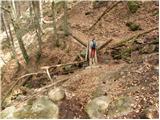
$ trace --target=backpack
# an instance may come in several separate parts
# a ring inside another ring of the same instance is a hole
[[[96,42],[94,40],[92,43],[92,48],[95,49],[96,47]]]

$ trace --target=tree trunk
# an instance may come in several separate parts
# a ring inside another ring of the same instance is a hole
[[[12,10],[14,17],[15,18],[17,18],[16,8],[15,4],[15,0],[11,0],[12,4],[12,8],[13,12]]]
[[[33,15],[33,12],[32,3],[33,2],[29,1],[29,7],[30,17],[34,16]]]
[[[12,54],[14,58],[15,59],[18,66],[19,68],[20,64],[17,58],[15,49],[13,39],[11,32],[11,30],[9,24],[7,23],[6,22],[4,15],[2,15],[1,19],[2,17],[2,23],[4,24],[4,28],[6,32],[7,37],[10,45],[11,46]],[[8,34],[7,27],[8,25],[9,32]],[[9,38],[9,36],[10,36],[10,37]]]
[[[20,64],[16,55],[16,50],[14,49],[16,49],[14,45],[13,37],[11,31],[9,23],[8,25],[9,33],[10,35],[11,45],[13,53],[13,55],[16,60],[18,66],[19,68]]]
[[[17,39],[22,53],[24,59],[27,65],[29,62],[29,57],[24,45],[23,41],[22,40],[22,36],[20,32],[21,30],[19,26],[19,24],[12,20],[12,25],[13,23],[14,30],[16,34]]]
[[[17,10],[17,14],[20,18],[21,14],[21,8],[20,1],[16,1]]]
[[[64,23],[63,30],[64,28],[64,33],[67,37],[68,33],[69,35],[68,28],[67,15],[67,1],[64,1],[64,5],[63,3],[64,7],[63,5],[64,9],[64,20],[63,25]]]
[[[39,59],[41,55],[41,50],[42,52],[41,47],[42,43],[41,36],[41,30],[39,21],[40,17],[39,12],[40,14],[39,9],[39,5],[36,3],[40,3],[37,1],[33,1],[32,4],[33,4],[34,16],[34,22],[36,26],[36,31],[38,39],[37,38],[38,42],[38,47],[39,45],[38,52],[37,56],[38,54],[37,58],[38,56],[37,61]]]
[[[56,42],[55,43],[57,44],[55,44],[58,48],[59,44],[59,41],[57,35],[56,21],[56,5],[54,1],[52,3],[52,13],[53,25],[54,33],[54,37]]]
[[[43,3],[42,4],[43,0],[39,0],[39,15],[40,17],[39,22],[41,30],[43,30],[43,26],[42,28],[43,24],[43,11],[42,7]]]

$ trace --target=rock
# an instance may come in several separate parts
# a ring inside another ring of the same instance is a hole
[[[85,58],[86,54],[86,50],[82,50],[80,54],[81,56],[81,57]]]
[[[150,106],[146,108],[142,111],[140,115],[140,119],[158,119],[159,117],[159,115],[158,108],[157,108],[154,106]]]
[[[103,118],[104,119],[105,118],[105,114],[107,110],[108,106],[111,101],[111,98],[108,96],[100,96],[102,97],[98,97],[92,100],[87,104],[85,109],[87,113],[91,119],[98,119]]]
[[[97,1],[93,1],[93,9],[100,8],[101,7],[103,7],[106,6],[104,7],[108,6],[108,1],[101,1],[95,0]]]
[[[156,48],[156,45],[150,44],[152,45],[148,44],[144,46],[141,50],[142,53],[149,53],[147,54],[152,53],[155,51]]]
[[[132,105],[134,101],[133,102],[133,98],[125,96],[121,96],[123,97],[120,97],[112,102],[108,107],[108,110],[107,115],[109,118],[118,117],[125,115],[133,111],[132,109]]]
[[[127,26],[129,27],[131,31],[141,30],[140,25],[132,22],[127,22],[126,25]]]
[[[48,96],[52,101],[56,102],[62,100],[65,96],[65,91],[61,88],[55,88],[51,90],[50,90],[48,94]]]
[[[47,96],[43,96],[41,97],[40,97],[35,100],[28,101],[27,105],[24,105],[21,107],[15,112],[14,113],[14,117],[18,119],[25,119],[23,118],[32,119],[57,119],[58,117],[59,112],[59,108],[51,101],[49,100]]]
[[[128,7],[131,13],[135,13],[138,9],[140,7],[137,1],[129,1],[127,2],[128,6]]]
[[[156,107],[150,106],[152,107],[147,108],[145,114],[146,112],[146,118],[151,119],[158,119],[159,118],[159,114],[158,109],[154,108]]]
[[[2,111],[1,110],[0,117],[2,119],[15,119],[13,115],[13,114],[16,110],[17,109],[13,106],[9,106],[11,107],[8,107]]]

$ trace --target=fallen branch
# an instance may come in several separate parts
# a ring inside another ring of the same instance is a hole
[[[45,67],[49,69],[52,68],[60,67],[69,65],[78,64],[85,62],[86,62],[85,59],[84,61],[76,62],[69,63],[65,64],[60,64],[58,65],[46,66],[40,68],[42,69],[46,68]]]
[[[36,73],[32,73],[26,74],[18,78],[17,79],[11,86],[5,95],[2,99],[1,105],[2,103],[3,105],[3,103],[8,95],[10,94],[13,89],[22,78],[28,77],[33,75],[42,74],[46,72],[38,72]],[[27,79],[24,81],[25,82]]]
[[[108,48],[111,49],[112,49],[120,46],[126,42],[131,41],[129,40],[134,40],[143,35],[151,32],[155,30],[158,30],[158,27],[153,27],[155,28],[152,28],[143,32],[140,33],[132,36],[126,39],[122,40],[118,43],[115,44]]]
[[[104,12],[102,14],[96,21],[89,29],[90,30],[100,21],[105,14],[109,12],[120,3],[122,2],[120,1],[117,2],[112,6],[108,9],[107,7]]]
[[[107,41],[99,47],[98,47],[97,51],[98,49],[98,51],[102,49],[112,41],[114,39],[111,39]]]
[[[27,100],[30,99],[36,96],[45,92],[47,92],[45,91],[52,87],[57,85],[58,84],[59,84],[68,80],[70,79],[68,78],[64,78],[66,79],[59,80],[49,85],[47,85],[42,88],[40,88],[40,90],[36,92],[34,92],[31,96],[27,97],[26,101]]]
[[[53,81],[50,75],[49,71],[49,67],[42,67],[40,68],[46,70],[47,75],[50,81],[53,82]]]
[[[81,40],[75,36],[71,33],[68,35],[70,35],[82,45],[85,47],[87,47],[87,45]]]

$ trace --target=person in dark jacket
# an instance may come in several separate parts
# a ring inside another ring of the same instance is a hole
[[[91,51],[90,54],[91,60],[91,64],[94,64],[95,63],[95,59],[96,55],[95,57],[96,53],[96,43],[95,39],[96,38],[92,39],[90,46]]]

